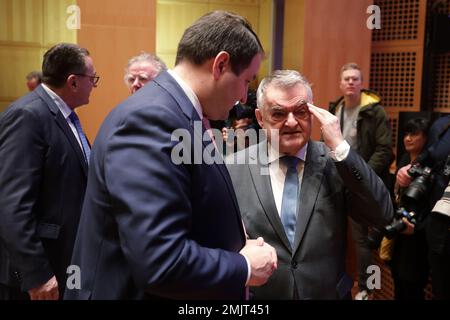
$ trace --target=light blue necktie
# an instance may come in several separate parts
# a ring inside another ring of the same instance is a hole
[[[299,160],[297,157],[289,156],[285,156],[280,159],[287,167],[287,170],[284,184],[284,188],[283,192],[281,210],[281,219],[288,239],[291,245],[292,249],[294,240],[297,216],[297,206],[299,185],[297,169],[297,165]]]
[[[77,131],[82,147],[86,162],[89,164],[90,152],[90,148],[86,137],[82,129],[81,124],[77,115],[74,111],[69,116],[70,119],[74,125]]]

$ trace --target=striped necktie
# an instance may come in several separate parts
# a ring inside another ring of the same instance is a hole
[[[90,148],[86,137],[82,129],[81,124],[77,115],[74,111],[69,115],[69,119],[71,120],[75,127],[79,137],[82,147],[84,156],[87,163],[89,164],[90,152]]]

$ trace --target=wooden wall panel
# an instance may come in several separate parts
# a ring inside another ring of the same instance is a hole
[[[423,46],[419,45],[413,46],[410,45],[406,46],[398,46],[374,47],[371,58],[371,72],[370,87],[377,91],[382,96],[383,105],[389,112],[412,111],[420,111],[420,106],[422,79],[423,53]]]
[[[425,29],[425,21],[426,17],[425,13],[426,1],[420,0],[402,0],[398,1],[386,0],[376,0],[374,3],[380,7],[382,15],[382,28],[373,30],[372,38],[374,45],[383,46],[387,44],[390,45],[391,41],[396,41],[398,45],[416,45],[417,41],[421,41],[424,39]]]
[[[303,72],[304,54],[305,41],[304,40],[305,25],[304,21],[305,17],[305,0],[285,0],[284,24],[283,45],[283,69],[295,70]]]
[[[372,0],[342,0],[338,1],[324,0],[305,0],[305,20],[299,23],[304,25],[304,37],[303,70],[301,70],[313,85],[314,103],[320,107],[327,108],[330,101],[334,100],[342,94],[339,88],[340,74],[340,69],[346,62],[355,62],[359,64],[365,77],[365,86],[368,86],[368,81],[370,65],[371,43],[371,30],[367,28],[366,22],[369,16],[366,12],[368,6],[372,4]],[[316,122],[313,128],[313,138],[317,140],[320,136],[320,131]]]
[[[92,143],[100,126],[107,114],[120,102],[128,96],[128,90],[123,80],[125,67],[129,58],[144,50],[155,54],[156,0],[135,0],[131,3],[125,0],[98,0],[94,1],[78,0],[77,2],[81,10],[81,28],[78,32],[78,37],[77,41],[79,45],[88,49],[93,57],[95,67],[100,79],[98,87],[92,91],[89,105],[79,108],[77,111],[83,124],[83,127]]]
[[[375,90],[381,95],[383,104],[392,120],[398,119],[398,113],[402,111],[421,111],[421,105],[425,28],[427,5],[427,0],[405,0],[401,1],[377,0],[373,2],[380,7],[382,14],[382,22],[381,29],[373,30],[372,44],[370,87]],[[393,141],[394,151],[397,151],[398,142],[393,134]]]
[[[0,71],[0,112],[12,102],[27,92],[25,76],[31,71],[41,69],[43,55],[48,48],[59,42],[76,42],[76,30],[68,30],[66,24],[67,15],[66,10],[68,6],[73,4],[76,0],[0,0]]]
[[[433,71],[433,79],[434,93],[432,98],[433,100],[433,109],[435,112],[450,113],[450,53],[448,52],[444,53],[437,54],[434,58],[435,63]]]
[[[261,66],[258,76],[258,80],[260,80],[271,71],[272,19],[272,13],[273,9],[271,0],[179,0],[175,1],[171,0],[157,0],[157,54],[167,63],[168,67],[173,67],[175,61],[177,46],[185,29],[197,19],[208,12],[215,10],[224,10],[233,12],[241,15],[248,19],[255,31],[258,35],[266,52],[266,57]]]
[[[185,29],[197,19],[208,11],[209,5],[206,1],[181,1],[159,0],[157,2],[157,24],[156,28],[157,32],[156,37],[156,47],[157,55],[162,59],[163,59],[169,68],[173,68],[175,61],[178,42],[179,42]]]

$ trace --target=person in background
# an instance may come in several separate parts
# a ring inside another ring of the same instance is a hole
[[[341,68],[340,83],[340,88],[343,94],[338,100],[330,104],[329,111],[339,119],[343,137],[356,152],[362,157],[381,179],[386,183],[389,177],[389,168],[394,158],[392,150],[391,132],[386,113],[382,105],[380,97],[373,91],[363,88],[363,75],[357,63],[347,63]],[[358,267],[358,291],[355,296],[355,300],[368,300],[370,291],[367,287],[368,278],[367,267],[372,264],[372,254],[368,239],[368,226],[357,222],[350,218],[352,235],[355,242]]]
[[[395,236],[392,257],[390,263],[394,284],[395,300],[425,300],[425,290],[429,274],[428,260],[427,255],[427,246],[425,232],[426,210],[426,206],[421,208],[414,208],[419,220],[415,225],[411,223],[405,218],[403,219],[406,229]],[[399,168],[415,162],[417,158],[426,145],[428,132],[430,126],[429,121],[423,118],[415,118],[408,121],[403,129],[404,133],[403,141],[406,153],[400,159],[398,165]],[[402,196],[406,189],[400,187],[397,182],[394,189],[395,198],[394,200],[397,209],[405,205]]]
[[[433,209],[442,197],[449,181],[450,151],[450,115],[447,114],[442,116],[434,122],[430,128],[428,136],[427,144],[417,161],[422,168],[427,167],[431,168],[434,175],[433,183],[426,189],[427,193],[423,201],[428,207],[427,224],[426,222],[425,231],[427,239],[429,261],[432,278],[433,299],[442,300],[450,300],[450,275],[448,271],[450,267],[450,220],[449,216]],[[407,173],[411,165],[406,165],[398,170],[397,175],[397,180],[400,186],[404,188],[408,187],[414,179]]]
[[[147,83],[152,80],[161,72],[167,70],[166,64],[158,57],[154,55],[144,52],[131,58],[128,62],[125,72],[124,80],[131,94],[133,94]]]
[[[33,91],[38,85],[42,83],[42,72],[38,71],[31,71],[26,77],[27,82],[26,83],[27,87],[29,91]]]

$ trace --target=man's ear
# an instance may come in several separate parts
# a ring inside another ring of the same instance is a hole
[[[66,83],[67,87],[71,89],[72,91],[76,91],[77,89],[77,77],[75,75],[71,75],[67,78]]]
[[[213,71],[213,75],[215,80],[219,79],[222,74],[229,68],[230,64],[230,55],[225,51],[220,51],[216,56],[213,62],[213,67],[212,65]]]
[[[255,110],[255,115],[259,125],[260,125],[260,127],[264,129],[264,123],[262,117],[262,113],[260,109],[258,108],[256,109]]]

